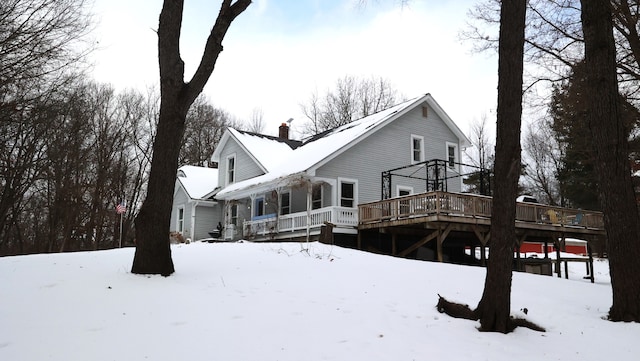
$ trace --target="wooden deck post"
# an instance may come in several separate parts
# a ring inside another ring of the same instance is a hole
[[[397,237],[396,233],[392,233],[391,238],[392,236],[392,254],[394,257],[397,253]]]
[[[554,245],[556,249],[556,269],[558,277],[558,278],[562,278],[561,263],[560,246],[558,240],[557,242],[557,238],[554,242]]]
[[[589,260],[588,263],[588,267],[589,269],[588,274],[590,277],[591,284],[592,283],[594,283],[594,275],[593,258],[592,251],[591,247],[587,241],[587,248]]]
[[[439,262],[443,262],[443,245],[442,232],[440,228],[438,228],[437,245],[437,257]]]

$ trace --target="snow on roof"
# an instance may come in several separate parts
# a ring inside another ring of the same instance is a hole
[[[282,179],[294,177],[308,170],[321,162],[356,140],[372,129],[383,123],[399,113],[413,105],[424,97],[409,100],[382,111],[339,127],[325,133],[320,137],[314,137],[294,150],[290,150],[286,156],[274,157],[274,167],[266,174],[230,185],[219,192],[216,196],[223,200],[227,194],[250,187]]]
[[[180,182],[191,199],[201,199],[206,195],[212,192],[216,187],[218,183],[218,169],[186,165],[178,168],[178,181]]]
[[[272,169],[284,159],[294,150],[285,142],[276,138],[248,132],[244,132],[229,128],[228,130],[247,151],[249,155],[253,156],[256,161],[268,172]]]

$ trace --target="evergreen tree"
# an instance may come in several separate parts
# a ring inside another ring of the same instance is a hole
[[[572,72],[567,82],[555,88],[550,106],[551,120],[551,126],[557,141],[562,148],[561,166],[557,175],[561,191],[567,202],[566,206],[577,208],[599,210],[597,175],[594,168],[594,152],[587,121],[588,107],[584,61],[573,66]],[[622,121],[625,126],[625,136],[629,138],[631,130],[637,128],[640,114],[634,106],[620,95]],[[635,145],[637,141],[630,143]]]

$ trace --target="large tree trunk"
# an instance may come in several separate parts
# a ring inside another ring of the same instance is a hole
[[[191,81],[184,83],[184,65],[179,52],[179,43],[183,10],[183,0],[165,0],[160,16],[158,31],[158,52],[160,76],[161,101],[159,118],[146,198],[135,221],[136,229],[136,250],[131,273],[146,274],[159,274],[167,276],[174,272],[169,240],[170,218],[179,151],[184,130],[187,111],[210,77],[222,48],[222,41],[232,21],[249,6],[251,0],[239,0],[232,4],[232,0],[224,0],[215,23],[208,38],[201,61]]]
[[[628,133],[623,124],[616,74],[616,53],[612,27],[611,4],[609,0],[582,0],[582,20],[585,42],[585,60],[588,87],[587,96],[589,107],[587,119],[595,151],[595,163],[599,184],[599,199],[604,215],[604,220],[608,238],[608,253],[613,294],[613,304],[609,313],[609,318],[614,321],[631,321],[640,322],[640,247],[640,221],[634,193],[628,156]]]
[[[495,157],[495,191],[493,200],[490,248],[490,253],[483,295],[475,311],[481,323],[481,330],[508,333],[512,328],[510,314],[510,299],[513,250],[516,239],[515,230],[515,200],[517,196],[517,186],[521,168],[521,157],[520,134],[521,127],[524,35],[526,0],[503,0],[501,7],[499,50],[497,120],[497,133]]]

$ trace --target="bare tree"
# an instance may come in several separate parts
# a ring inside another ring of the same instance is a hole
[[[90,28],[90,18],[86,12],[84,0],[8,0],[0,2],[0,248],[10,241],[9,231],[21,245],[24,229],[20,223],[20,215],[27,205],[26,200],[31,198],[31,189],[38,180],[46,166],[45,158],[46,146],[53,127],[54,114],[51,110],[59,89],[74,81],[77,66],[92,47],[82,42]]]
[[[39,84],[50,83],[55,80],[61,80],[60,73],[68,73],[72,66],[76,65],[93,49],[85,40],[91,26],[91,18],[85,10],[86,0],[5,0],[0,3],[0,97],[4,102],[23,100],[10,93],[16,84]],[[23,95],[37,96],[39,88],[23,89]],[[8,84],[14,85],[8,88]]]
[[[587,118],[595,153],[595,163],[599,184],[599,200],[604,213],[604,219],[608,240],[607,250],[609,262],[613,295],[613,304],[609,312],[609,319],[615,321],[629,321],[640,322],[640,243],[640,221],[631,178],[627,137],[628,130],[624,125],[616,71],[616,51],[613,31],[611,2],[607,0],[582,0],[582,21],[585,38],[585,60],[589,110]]]
[[[178,163],[183,166],[185,164],[208,167],[214,167],[211,157],[221,138],[227,127],[235,124],[231,116],[224,110],[213,107],[202,94],[195,100],[187,114],[187,121],[185,127],[185,132]]]
[[[581,6],[579,0],[548,1],[544,0],[528,0],[527,25],[525,48],[525,61],[527,65],[525,75],[526,89],[538,83],[553,83],[566,79],[573,65],[584,59],[584,40],[581,21]],[[637,26],[640,15],[640,7],[636,1],[616,0],[611,2],[616,50],[617,67],[621,93],[632,102],[640,101],[640,37]],[[461,38],[470,40],[477,52],[489,49],[497,49],[497,33],[496,28],[499,23],[500,0],[486,0],[478,3],[470,13],[471,20],[467,29],[461,33]],[[533,93],[529,93],[530,98],[536,97]]]
[[[149,88],[145,95],[134,91],[127,91],[119,96],[119,108],[122,112],[121,116],[126,120],[127,138],[126,148],[124,149],[123,170],[119,175],[119,182],[116,189],[118,194],[124,198],[128,207],[124,217],[123,236],[123,242],[133,241],[134,237],[127,234],[132,230],[133,222],[137,214],[145,194],[150,169],[154,138],[159,116],[159,109],[160,97],[157,88]]]
[[[247,130],[254,133],[263,133],[265,126],[264,113],[262,109],[256,106],[252,111],[251,118],[250,118],[247,126]]]
[[[511,276],[514,243],[516,238],[515,229],[515,202],[521,166],[520,132],[522,110],[523,58],[526,0],[502,1],[500,21],[498,80],[497,123],[496,131],[495,178],[499,183],[495,188],[491,217],[492,221],[490,245],[491,253],[488,263],[483,295],[475,311],[480,321],[482,330],[508,333],[513,327],[510,314]]]
[[[184,82],[184,63],[180,55],[179,44],[183,10],[183,0],[165,0],[160,15],[158,31],[158,56],[159,60],[161,100],[158,126],[154,143],[153,154],[146,198],[141,207],[135,222],[136,228],[136,249],[131,273],[171,275],[175,270],[171,256],[169,240],[170,217],[174,184],[181,141],[183,136],[186,117],[189,107],[200,93],[213,71],[218,57],[223,48],[222,41],[231,24],[250,4],[251,0],[223,0],[222,4],[214,25],[210,33],[198,68],[190,81]]]
[[[520,137],[523,91],[523,59],[525,28],[526,0],[507,0],[501,2],[500,21],[498,79],[497,126],[495,157],[495,176],[497,183],[492,204],[491,219],[490,254],[482,297],[474,311],[465,305],[453,304],[440,297],[437,307],[440,311],[456,317],[480,320],[480,330],[507,333],[512,331],[516,326],[521,325],[540,331],[545,330],[524,320],[513,319],[510,315],[510,305],[513,253],[516,237],[515,226],[516,198],[521,166],[521,156]]]
[[[561,160],[564,147],[556,141],[556,137],[545,120],[541,120],[542,125],[533,123],[529,125],[524,137],[524,146],[525,170],[524,177],[526,184],[526,188],[538,199],[546,204],[555,205],[566,206],[560,185],[558,181],[558,175],[561,170],[562,165]]]
[[[490,188],[493,169],[494,157],[494,147],[490,139],[490,135],[488,127],[488,116],[483,113],[480,119],[474,121],[471,125],[471,132],[469,137],[473,147],[465,148],[465,155],[467,159],[475,168],[471,172],[469,176],[463,180],[464,184],[468,186],[470,192],[474,192],[480,194],[491,194]]]
[[[307,103],[301,105],[302,110],[308,120],[304,133],[308,135],[317,134],[329,129],[337,127],[388,108],[396,104],[402,98],[387,79],[374,77],[362,78],[348,75],[336,81],[335,89],[327,91],[325,95],[319,96],[316,91],[310,97]]]

